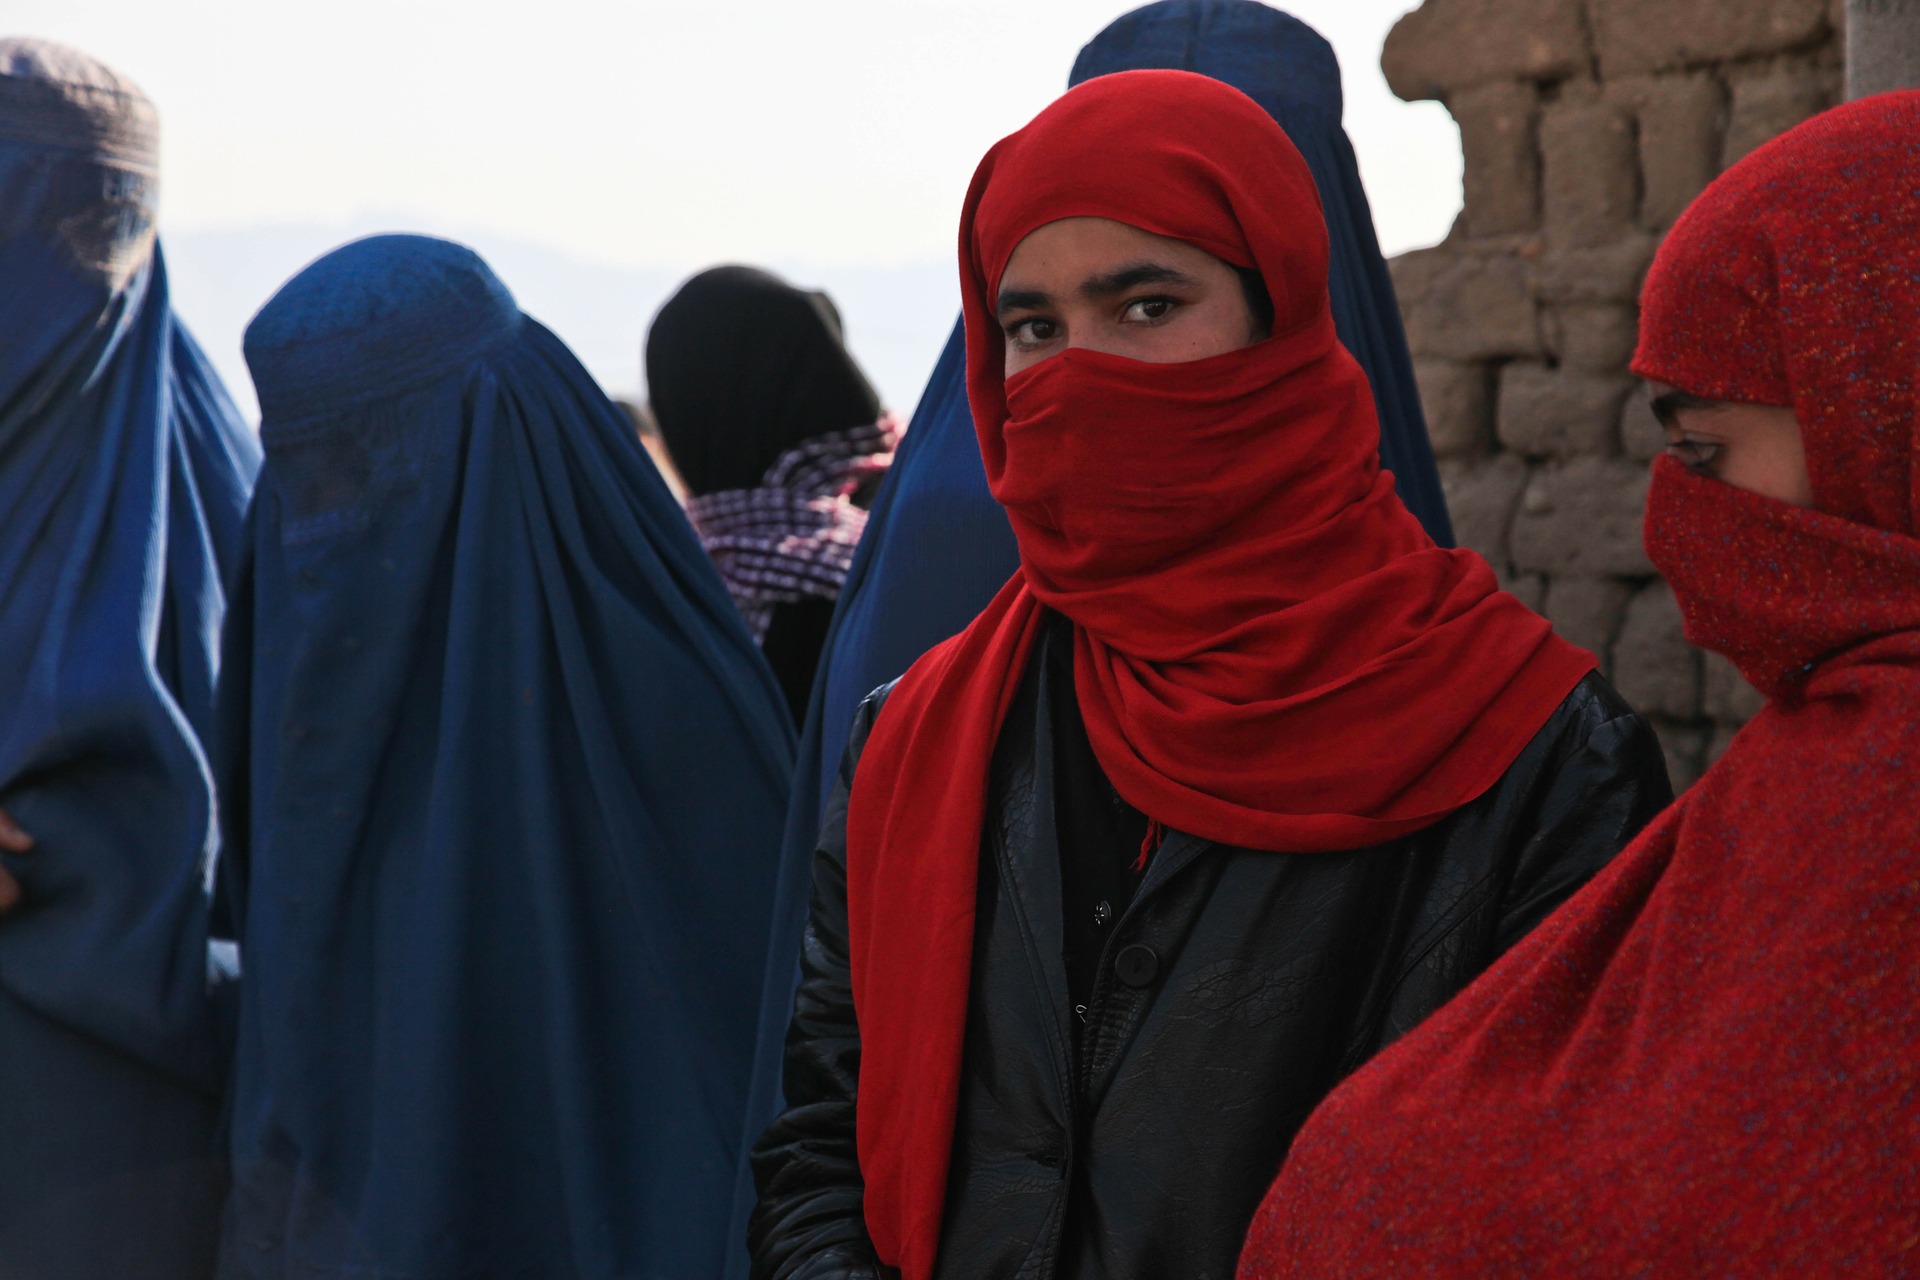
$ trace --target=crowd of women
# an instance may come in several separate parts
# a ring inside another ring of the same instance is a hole
[[[1698,643],[1729,656],[1768,701],[1718,764],[1676,803],[1654,734],[1595,668],[1452,540],[1390,287],[1340,118],[1339,69],[1324,39],[1257,0],[1162,0],[1119,19],[1084,48],[1067,94],[985,155],[959,213],[963,314],[908,427],[886,411],[849,354],[832,301],[743,266],[696,275],[655,317],[643,360],[672,488],[625,416],[471,251],[423,236],[376,236],[321,257],[267,300],[244,336],[262,422],[249,428],[172,310],[155,225],[155,112],[124,77],[56,44],[0,39],[0,1278],[7,1280],[624,1280],[643,1278],[1883,1275],[1920,1274],[1920,93],[1876,96],[1821,115],[1736,164],[1674,227],[1647,281],[1636,365],[1670,438],[1649,493],[1646,540]]]

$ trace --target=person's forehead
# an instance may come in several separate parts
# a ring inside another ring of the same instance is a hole
[[[1132,261],[1149,258],[1176,266],[1217,260],[1208,251],[1183,240],[1164,236],[1115,219],[1079,217],[1054,220],[1035,229],[1022,238],[1009,257],[1002,287],[1011,282],[1014,273],[1059,268],[1081,269],[1125,260]]]

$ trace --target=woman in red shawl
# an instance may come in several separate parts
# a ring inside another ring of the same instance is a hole
[[[1365,374],[1335,338],[1328,298],[1328,237],[1309,170],[1268,113],[1235,89],[1190,73],[1142,70],[1088,81],[989,152],[974,178],[960,229],[970,397],[992,492],[1008,509],[1023,567],[978,620],[863,708],[815,861],[815,888],[785,1066],[787,1109],[758,1146],[751,1248],[758,1277],[987,1276],[1224,1278],[1293,1129],[1336,1080],[1458,990],[1606,861],[1670,798],[1657,744],[1577,650],[1498,586],[1477,555],[1435,547],[1377,465],[1378,426]]]
[[[1669,414],[1670,456],[1658,460],[1647,510],[1646,545],[1680,599],[1691,640],[1729,656],[1770,700],[1710,772],[1597,879],[1450,1006],[1335,1092],[1308,1122],[1254,1226],[1240,1272],[1245,1279],[1304,1276],[1869,1276],[1920,1272],[1920,525],[1920,436],[1915,373],[1920,350],[1920,93],[1872,98],[1823,115],[1761,149],[1723,176],[1676,225],[1647,282],[1637,367]]]

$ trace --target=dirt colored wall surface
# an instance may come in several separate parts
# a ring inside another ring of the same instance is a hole
[[[1842,100],[1843,0],[1428,0],[1392,30],[1381,58],[1390,85],[1403,99],[1439,99],[1460,124],[1465,160],[1464,209],[1443,244],[1398,258],[1391,264],[1452,516],[1462,543],[1487,555],[1509,589],[1550,618],[1564,636],[1593,650],[1624,695],[1657,724],[1678,788],[1691,784],[1761,701],[1729,664],[1686,645],[1674,600],[1640,549],[1647,466],[1662,438],[1627,367],[1635,342],[1639,288],[1663,233],[1710,180],[1757,145]]]

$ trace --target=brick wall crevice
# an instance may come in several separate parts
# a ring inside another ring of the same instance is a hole
[[[1663,437],[1628,369],[1637,327],[1639,290],[1662,235],[1714,176],[1762,143],[1841,99],[1841,0],[1426,0],[1391,31],[1381,59],[1391,87],[1405,99],[1440,99],[1459,122],[1465,163],[1462,212],[1444,242],[1391,263],[1448,499],[1461,542],[1487,555],[1502,583],[1576,642],[1593,649],[1624,695],[1655,722],[1679,786],[1692,782],[1760,705],[1730,664],[1687,646],[1672,597],[1646,560],[1638,537],[1649,463]]]

